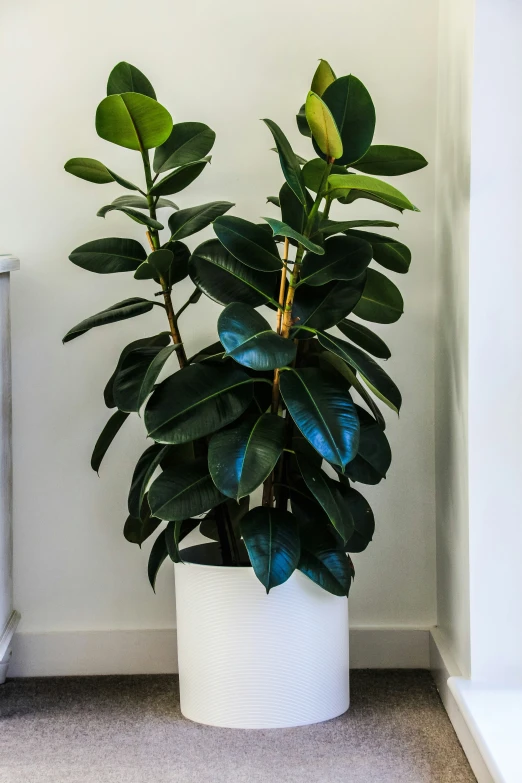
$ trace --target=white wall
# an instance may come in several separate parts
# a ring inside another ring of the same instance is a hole
[[[437,135],[437,206],[436,210],[437,284],[435,383],[437,546],[437,583],[438,623],[462,672],[468,674],[470,667],[468,481],[468,326],[471,110],[474,0],[440,0],[439,33],[439,73]]]
[[[294,129],[293,114],[302,101],[318,58],[327,57],[339,73],[354,72],[368,85],[377,106],[377,141],[407,145],[435,160],[437,2],[354,0],[337,5],[332,18],[313,1],[267,0],[256,3],[158,0],[151,8],[130,0],[92,0],[89,4],[30,0],[3,7],[0,31],[4,69],[0,85],[2,105],[9,108],[1,124],[3,156],[1,203],[3,249],[21,256],[22,269],[13,281],[15,484],[15,599],[22,616],[21,631],[164,628],[174,625],[172,572],[164,568],[155,597],[146,579],[147,545],[142,552],[122,539],[128,484],[136,458],[146,444],[139,419],[123,429],[98,477],[89,469],[90,450],[107,417],[101,392],[124,343],[162,327],[161,312],[97,330],[64,347],[59,340],[80,319],[120,299],[145,291],[129,276],[101,278],[73,267],[66,255],[80,243],[105,235],[143,235],[123,216],[96,217],[96,210],[120,193],[118,186],[90,186],[63,173],[63,162],[75,155],[95,156],[131,179],[139,176],[138,155],[103,142],[94,132],[94,113],[112,65],[125,58],[145,70],[176,120],[201,120],[211,125],[218,133],[211,169],[178,198],[182,206],[220,198],[237,202],[236,214],[252,218],[269,213],[264,196],[275,194],[282,180],[269,134],[258,118],[271,117],[285,128],[299,152],[310,155],[309,145]],[[410,275],[397,280],[405,296],[406,312],[399,324],[379,329],[394,353],[388,368],[403,392],[404,406],[400,421],[388,425],[395,458],[388,480],[367,493],[377,513],[377,534],[368,552],[356,557],[357,576],[350,602],[353,625],[427,626],[435,623],[433,368],[434,286],[433,225],[434,165],[397,183],[423,211],[401,217],[400,238],[412,247],[414,258]],[[183,326],[189,351],[215,339],[215,320],[220,308],[205,300]],[[353,216],[392,217],[372,204],[352,211]]]

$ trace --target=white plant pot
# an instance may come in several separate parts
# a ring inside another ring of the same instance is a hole
[[[186,718],[203,724],[243,729],[289,727],[314,723],[337,717],[349,708],[349,662],[348,599],[328,594],[297,570],[288,581],[267,594],[250,567],[226,567],[185,562],[175,564],[177,629],[181,711]],[[195,551],[194,547],[181,553],[185,559]]]

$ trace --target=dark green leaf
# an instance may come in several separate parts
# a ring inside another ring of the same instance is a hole
[[[249,417],[237,427],[226,429],[213,435],[209,445],[209,469],[215,484],[223,494],[238,501],[251,493],[270,475],[283,451],[285,432],[284,418],[268,413],[257,417]]]
[[[223,216],[216,219],[213,225],[214,230],[222,245],[237,259],[251,268],[266,272],[272,272],[280,270],[282,265],[275,242],[266,230],[259,226],[244,219],[233,216]]]
[[[119,367],[113,382],[113,394],[116,405],[121,410],[129,412],[138,412],[146,399],[153,389],[156,381],[165,363],[169,357],[176,349],[175,344],[165,347],[148,345],[136,348],[127,354]]]
[[[151,535],[152,535],[161,523],[160,519],[150,516],[150,508],[143,520],[129,516],[125,522],[123,534],[126,540],[141,547],[142,543]]]
[[[123,187],[127,189],[136,191],[141,189],[138,186],[124,178],[112,170],[108,169],[109,172],[115,181]]]
[[[306,225],[307,219],[307,213],[311,210],[313,203],[313,199],[309,195],[306,209],[301,203],[287,183],[285,182],[280,190],[279,197],[279,203],[281,210],[281,216],[282,222],[294,229],[300,235],[302,235]]]
[[[384,418],[373,398],[371,397],[363,383],[360,382],[354,370],[342,359],[338,355],[334,354],[329,351],[325,351],[321,356],[321,364],[326,363],[329,370],[333,369],[347,381],[348,388],[353,387],[359,394],[363,400],[368,406],[378,422],[382,430],[385,430],[386,426]]]
[[[228,252],[217,239],[208,240],[197,247],[190,259],[189,268],[189,273],[193,281],[207,296],[223,305],[238,301],[255,307],[270,302],[277,307],[277,303],[272,297],[276,290],[278,274],[274,273],[259,272],[241,263]]]
[[[133,317],[150,311],[154,305],[159,304],[145,299],[135,297],[117,303],[102,311],[85,319],[70,330],[63,339],[64,343],[76,338],[93,328]]]
[[[305,368],[298,370],[286,370],[281,373],[281,392],[288,411],[297,426],[304,436],[324,459],[344,470],[345,465],[357,454],[359,438],[359,423],[355,407],[345,385],[339,382],[336,376],[326,375],[316,368]]]
[[[399,273],[407,273],[411,262],[411,252],[407,246],[397,241],[390,237],[369,232],[353,230],[346,230],[345,234],[363,239],[370,243],[372,247],[374,260],[378,263],[386,268]]]
[[[339,221],[325,220],[320,223],[316,233],[321,233],[325,238],[329,236],[343,232],[350,229],[355,229],[359,227],[393,227],[398,228],[399,224],[394,222],[382,220],[367,220]]]
[[[352,280],[361,276],[365,271],[372,259],[372,247],[368,242],[354,237],[350,240],[347,236],[337,236],[326,240],[323,254],[307,253],[304,258],[301,270],[301,275],[299,285],[305,283],[312,286],[322,286],[333,280]]]
[[[357,347],[345,341],[324,333],[319,333],[318,337],[321,344],[326,348],[337,355],[359,372],[362,378],[371,390],[394,411],[399,412],[402,400],[400,392],[396,385],[379,364]]]
[[[144,420],[149,436],[158,442],[174,444],[188,442],[212,433],[238,418],[248,406],[252,398],[252,378],[232,362],[224,362],[221,366],[203,363],[189,365],[168,378],[159,385],[153,393],[145,409]]]
[[[218,322],[218,331],[221,342],[227,353],[240,364],[258,371],[272,370],[283,366],[292,363],[296,354],[296,347],[292,340],[285,338],[273,331],[265,318],[249,305],[236,302],[227,306],[220,315]]]
[[[376,196],[381,202],[401,210],[419,211],[404,194],[390,184],[376,178],[363,175],[349,174],[331,174],[328,179],[328,193],[334,198],[343,198],[355,191],[362,191]]]
[[[346,489],[345,494],[355,526],[354,532],[346,544],[345,551],[356,553],[364,551],[373,537],[375,529],[375,522],[372,510],[365,498],[356,490],[350,487]]]
[[[72,251],[69,258],[74,264],[89,271],[103,274],[132,271],[136,270],[140,263],[146,259],[146,252],[140,243],[133,239],[117,238],[105,238],[86,243]]]
[[[206,457],[193,462],[184,464],[173,470],[166,470],[154,481],[149,490],[149,500],[152,513],[158,518],[170,521],[179,521],[201,514],[224,501],[224,497],[215,486],[209,473]]]
[[[147,210],[149,209],[149,206],[146,197],[142,195],[123,195],[113,200],[111,204],[118,206],[124,206]],[[155,202],[156,209],[163,208],[178,209],[178,206],[173,202],[167,199],[160,198]]]
[[[109,95],[99,105],[96,112],[96,128],[98,135],[106,140],[121,146],[138,151],[160,146],[170,135],[172,128],[172,119],[170,114],[163,106],[153,99],[145,95],[134,92]]]
[[[359,301],[365,284],[365,274],[361,278],[351,281],[334,281],[326,285],[318,287],[303,285],[298,288],[295,294],[293,313],[294,317],[298,319],[293,335],[302,340],[311,336],[305,330],[299,330],[299,326],[305,326],[316,329],[326,329],[332,327],[352,312]]]
[[[201,160],[209,153],[214,143],[216,134],[207,125],[197,122],[186,122],[175,124],[169,137],[166,142],[156,149],[154,157],[153,167],[155,172],[162,172]]]
[[[306,116],[305,109],[305,105],[303,104],[300,109],[296,116],[296,120],[299,131],[303,135],[311,138],[312,134],[307,121]]]
[[[148,567],[148,573],[149,581],[154,591],[157,575],[161,566],[167,557],[168,553],[165,535],[165,531],[163,530],[156,539],[153,545],[149,556]]]
[[[362,348],[378,358],[385,359],[390,358],[391,353],[388,347],[380,337],[363,325],[353,321],[346,319],[336,325],[344,335]]]
[[[163,196],[174,194],[183,190],[191,184],[202,172],[208,162],[206,159],[201,161],[190,163],[176,169],[168,174],[160,180],[151,188],[150,193],[156,196],[160,195]]]
[[[94,159],[88,158],[74,158],[67,161],[64,167],[65,171],[77,177],[96,184],[105,184],[115,181],[113,176],[104,164]]]
[[[129,414],[117,410],[110,418],[103,429],[95,445],[91,459],[91,466],[94,471],[98,472],[101,463],[109,447],[123,424],[127,418]]]
[[[170,521],[165,530],[165,537],[168,553],[173,562],[181,562],[182,560],[179,549],[179,543],[200,524],[200,520],[186,519],[187,520]]]
[[[360,439],[358,453],[354,460],[347,466],[346,473],[351,480],[369,484],[377,484],[385,477],[390,466],[392,457],[389,443],[385,434],[372,416],[357,405],[357,411],[360,423]]]
[[[285,582],[291,575],[296,568],[299,561],[300,551],[300,543],[298,526],[297,522],[291,513],[284,510],[265,507],[258,507],[249,511],[241,521],[241,531],[254,572],[267,591]]]
[[[321,97],[327,88],[337,79],[330,65],[326,60],[320,59],[319,64],[314,75],[311,86],[311,90]]]
[[[108,212],[114,211],[118,211],[123,213],[139,224],[145,225],[153,229],[160,230],[164,227],[161,223],[138,211],[138,210],[127,207],[119,206],[114,204],[110,204],[103,207],[98,210],[97,215],[104,218]]]
[[[280,203],[280,198],[275,196],[270,196],[268,197],[267,198],[267,203],[270,203],[274,205],[279,208],[280,208],[281,204]],[[286,182],[283,184],[286,185]]]
[[[181,241],[176,240],[172,242],[169,242],[166,246],[175,256],[170,268],[169,279],[169,285],[171,286],[181,281],[187,277],[189,273],[189,266],[190,252],[187,246]]]
[[[356,162],[352,163],[352,167],[367,174],[375,175],[392,176],[410,173],[418,170],[428,165],[426,159],[419,153],[405,147],[386,145],[371,145],[363,157]]]
[[[147,261],[156,271],[160,275],[166,280],[168,280],[169,271],[174,259],[174,253],[169,249],[163,248],[154,251],[149,254]]]
[[[403,313],[404,305],[402,296],[396,285],[384,275],[370,267],[367,271],[366,283],[360,299],[353,311],[355,315],[365,320],[380,323],[392,323],[397,321]]]
[[[332,479],[318,467],[301,455],[296,455],[300,472],[308,488],[324,510],[329,520],[344,541],[348,541],[354,530],[354,524],[347,504],[344,499],[341,485]]]
[[[120,355],[118,362],[114,371],[106,385],[104,392],[104,396],[105,404],[110,408],[115,407],[113,391],[114,381],[124,360],[129,353],[135,349],[142,347],[153,346],[165,347],[170,343],[171,339],[170,331],[161,333],[134,341],[125,346]]]
[[[143,503],[147,488],[150,481],[163,456],[170,447],[157,444],[153,444],[141,455],[134,470],[133,476],[128,498],[128,506],[129,514],[134,518],[141,519],[144,503]]]
[[[285,179],[300,201],[305,207],[307,203],[307,195],[303,177],[300,166],[288,140],[279,126],[268,118],[263,120],[270,130],[273,136],[278,152],[281,166]]]
[[[153,279],[159,283],[159,277],[157,271],[148,261],[144,261],[136,270],[133,277],[137,280],[148,280]]]
[[[330,110],[332,114],[340,133],[343,145],[343,155],[337,162],[342,165],[347,165],[361,158],[368,149],[373,137],[375,126],[375,110],[371,97],[364,85],[353,75],[338,78],[328,86],[321,97]],[[318,146],[313,144],[318,154],[323,155]]]
[[[169,219],[169,227],[172,235],[170,239],[181,239],[192,235],[203,229],[234,206],[233,202],[217,201],[185,209],[173,214]]]
[[[309,239],[303,235],[297,232],[290,226],[278,220],[267,217],[262,218],[267,222],[272,230],[274,236],[280,236],[292,238],[309,250],[320,255],[324,254],[324,249],[320,246],[314,243]]]
[[[134,66],[126,62],[122,61],[116,65],[110,73],[107,85],[107,95],[119,94],[130,92],[143,94],[153,99],[156,99],[155,91],[147,77],[138,69]]]

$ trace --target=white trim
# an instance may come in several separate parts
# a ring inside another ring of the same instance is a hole
[[[484,744],[477,741],[478,737],[470,717],[469,710],[464,709],[463,700],[456,695],[455,682],[467,682],[460,675],[459,669],[450,653],[448,643],[439,628],[433,628],[430,635],[430,667],[442,701],[451,722],[470,764],[478,783],[507,783],[505,779],[492,774],[490,760],[485,752]]]
[[[0,273],[4,273],[18,270],[20,267],[20,263],[19,259],[15,257],[8,254],[0,254]]]
[[[176,629],[140,629],[130,630],[43,632],[18,632],[13,639],[13,655],[10,667],[10,677],[124,674],[152,674],[177,672]],[[350,630],[350,660],[352,668],[420,668],[429,669],[429,630],[412,628],[371,628],[357,627]]]

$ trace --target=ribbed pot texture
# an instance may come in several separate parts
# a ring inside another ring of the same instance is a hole
[[[299,726],[331,719],[345,712],[349,706],[349,670],[348,603],[347,598],[334,596],[321,589],[297,570],[288,581],[267,594],[250,567],[225,567],[184,562],[175,564],[177,627],[181,709],[184,716],[193,721],[214,726],[249,729]]]

